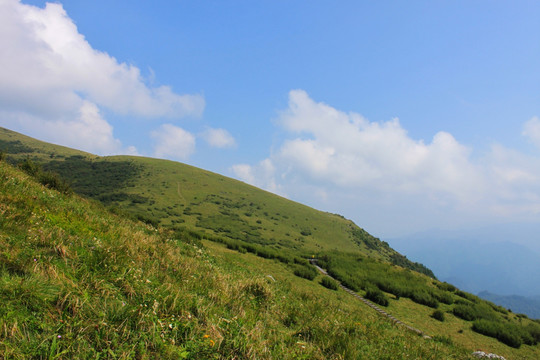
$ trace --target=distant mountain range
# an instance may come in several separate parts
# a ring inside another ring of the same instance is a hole
[[[397,239],[389,240],[391,246],[414,261],[418,261],[431,268],[439,280],[451,283],[466,291],[479,294],[479,296],[518,313],[523,313],[533,318],[540,318],[540,282],[537,277],[540,272],[540,255],[533,247],[511,242],[516,239],[531,239],[539,233],[535,226],[528,224],[523,225],[513,224],[461,232],[432,231]]]
[[[475,293],[486,291],[497,294],[506,295],[535,296],[540,295],[540,282],[537,277],[540,272],[540,254],[531,247],[514,242],[514,240],[528,236],[514,231],[514,237],[505,235],[505,231],[502,227],[498,229],[487,229],[464,232],[453,232],[433,231],[397,239],[387,240],[393,247],[413,260],[421,262],[433,270],[436,276],[441,280],[449,282],[467,291]]]
[[[521,313],[525,314],[531,318],[540,319],[540,296],[532,297],[526,297],[514,295],[508,296],[499,295],[490,293],[491,292],[483,291],[477,295],[482,298],[502,306],[511,310],[516,313]]]

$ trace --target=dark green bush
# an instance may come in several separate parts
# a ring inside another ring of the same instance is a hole
[[[318,272],[316,269],[311,266],[307,265],[307,266],[296,265],[294,269],[294,274],[297,276],[310,280],[312,280],[317,276]]]
[[[453,309],[453,314],[458,317],[462,319],[467,321],[471,321],[479,319],[490,320],[497,320],[497,316],[493,310],[488,306],[484,304],[456,304]]]
[[[152,215],[151,215],[147,213],[139,213],[135,214],[136,219],[147,224],[157,228],[159,226],[160,220]]]
[[[57,174],[52,172],[39,172],[37,178],[41,184],[65,194],[68,194],[72,192],[70,185]]]
[[[308,236],[312,234],[311,230],[309,229],[304,229],[300,231],[301,235],[306,236]]]
[[[433,291],[432,294],[435,299],[440,302],[449,305],[451,305],[454,301],[453,297],[449,292],[445,291]]]
[[[432,313],[431,317],[439,321],[443,322],[445,319],[445,315],[443,311],[440,310],[436,310]]]
[[[454,292],[457,290],[455,286],[446,282],[438,283],[440,282],[435,282],[435,285],[440,289],[445,291]]]
[[[457,295],[472,302],[477,303],[479,299],[477,296],[470,294],[460,290],[456,291],[456,293]]]
[[[41,170],[40,166],[36,163],[28,158],[27,158],[20,163],[19,162],[18,167],[29,175],[34,176],[36,176]]]
[[[540,326],[539,324],[535,322],[536,323],[531,323],[526,326],[525,328],[531,336],[533,339],[535,344],[539,343],[540,341]]]
[[[498,312],[502,314],[506,315],[508,314],[508,310],[501,306],[495,304],[491,302],[487,302],[487,303],[491,308],[497,312]]]
[[[430,295],[430,294],[423,290],[418,290],[410,294],[410,299],[417,303],[428,306],[432,308],[437,308],[439,305],[438,301]]]
[[[327,288],[333,290],[338,290],[338,283],[334,280],[331,278],[327,276],[324,276],[321,280],[320,284]]]
[[[365,297],[369,300],[373,301],[373,302],[382,306],[388,306],[389,304],[389,300],[387,297],[383,292],[376,288],[371,288],[367,290]]]
[[[19,168],[28,174],[33,177],[43,185],[63,193],[68,194],[72,192],[70,185],[64,180],[56,173],[48,171],[43,171],[40,165],[28,158],[27,158],[18,164]]]
[[[519,348],[522,343],[522,339],[519,334],[519,330],[517,331],[517,327],[510,324],[505,324],[503,323],[481,319],[473,322],[472,330],[481,334],[491,337],[495,338],[503,343],[507,345],[515,348]]]

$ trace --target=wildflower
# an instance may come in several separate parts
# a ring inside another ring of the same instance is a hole
[[[209,343],[210,341],[210,346],[214,346],[215,344],[215,343],[211,338],[210,340]]]
[[[210,335],[206,334],[202,337],[206,339],[207,338],[209,338],[209,336]]]
[[[59,335],[56,337],[60,339],[60,338],[63,336]]]

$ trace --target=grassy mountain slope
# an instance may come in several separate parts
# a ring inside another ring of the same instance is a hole
[[[422,348],[420,358],[431,358],[427,351],[443,351],[433,358],[465,358],[463,349],[495,352],[508,358],[538,359],[539,355],[540,324],[496,306],[434,279],[426,268],[413,263],[351,222],[338,215],[321,212],[231,179],[179,163],[161,160],[135,157],[97,157],[82,153],[63,153],[61,148],[42,143],[40,150],[15,133],[0,130],[0,151],[7,153],[6,160],[16,163],[29,157],[47,169],[56,171],[71,181],[76,192],[103,202],[115,213],[141,219],[147,223],[147,232],[160,225],[157,239],[176,239],[169,244],[184,250],[189,258],[201,251],[215,268],[198,268],[189,275],[197,278],[205,271],[220,269],[222,275],[232,282],[245,282],[255,275],[265,289],[246,295],[254,301],[261,296],[276,301],[275,308],[268,313],[257,314],[257,307],[252,312],[252,325],[289,339],[296,339],[302,351],[312,346],[313,350],[307,358],[362,358],[362,348],[382,350],[386,345],[392,350],[390,358],[407,358],[411,344],[384,345],[390,335],[408,339],[410,335],[378,318],[370,310],[343,291],[329,291],[318,284],[322,279],[304,259],[315,255],[323,266],[337,279],[359,293],[384,306],[401,320],[435,337],[436,341],[417,338],[414,348]],[[341,321],[348,317],[365,326],[388,326],[388,333],[377,333],[380,339],[360,337],[352,328],[341,328]],[[277,352],[258,352],[255,358],[270,357],[303,358],[290,347],[273,343]],[[210,295],[214,282],[203,283],[200,288],[190,289],[211,302],[219,298],[218,294]],[[240,288],[224,284],[227,290],[217,287],[227,297],[244,296]],[[226,304],[214,311],[224,311],[227,325],[234,315]],[[174,256],[186,256],[170,248],[157,256],[167,262],[172,260],[164,254],[168,251]],[[341,320],[327,322],[320,319],[332,319],[344,309],[349,309]],[[179,239],[200,243],[195,251]],[[154,267],[164,267],[154,258],[154,266],[147,271],[156,271]],[[238,357],[250,358],[254,349]],[[121,249],[128,249],[130,242],[125,239]],[[378,353],[368,358],[386,358]],[[10,134],[9,143],[3,136],[4,132]],[[287,308],[279,307],[291,303],[296,305]],[[288,299],[278,306],[279,299]],[[310,309],[298,314],[298,309]],[[129,331],[139,332],[143,330],[135,328]],[[188,353],[198,353],[190,347]],[[129,222],[117,215],[121,222]],[[271,336],[265,332],[257,336]],[[23,147],[26,151],[12,150]]]
[[[383,242],[369,234],[352,222],[338,215],[322,212],[226,177],[173,161],[127,156],[98,157],[49,144],[0,128],[0,151],[4,151],[14,163],[29,158],[43,165],[46,170],[54,171],[69,181],[76,193],[93,198],[126,211],[138,218],[154,225],[181,226],[237,241],[241,244],[257,244],[282,253],[307,256],[322,250],[338,250],[359,253],[415,269],[433,275],[427,268],[409,261]]]
[[[411,358],[430,359],[468,359],[468,350],[444,342],[422,339],[393,326],[342,292],[336,292],[292,275],[282,263],[232,251],[213,243],[206,248],[189,237],[182,237],[171,231],[133,222],[108,212],[99,204],[71,195],[65,195],[43,187],[18,170],[0,161],[0,357],[6,359],[70,359],[75,358],[136,359],[208,359],[231,358],[254,359],[317,359],[366,358],[389,359]]]

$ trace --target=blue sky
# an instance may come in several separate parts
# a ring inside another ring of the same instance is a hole
[[[0,125],[34,137],[104,155],[121,153],[170,158],[233,177],[326,211],[341,213],[383,239],[433,228],[455,229],[504,223],[539,223],[540,205],[540,4],[536,1],[196,1],[64,1],[45,6],[45,1],[0,0],[0,31],[3,51],[0,57]]]

